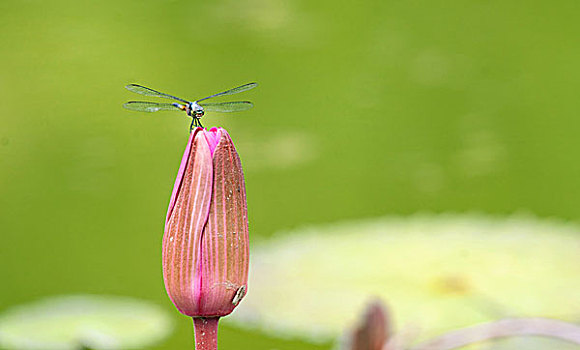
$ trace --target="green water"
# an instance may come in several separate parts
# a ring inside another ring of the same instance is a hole
[[[260,87],[242,95],[256,104],[254,110],[228,115],[207,114],[203,124],[225,126],[237,145],[246,173],[251,234],[254,241],[266,238],[278,230],[315,223],[423,211],[478,211],[501,214],[522,210],[546,217],[580,220],[580,164],[577,153],[580,146],[580,26],[577,1],[536,2],[522,1],[376,1],[368,2],[222,0],[216,1],[4,1],[0,2],[0,243],[1,309],[48,295],[75,293],[122,294],[150,300],[173,309],[164,292],[160,266],[160,246],[166,208],[188,133],[189,120],[179,113],[143,114],[121,109],[121,103],[139,97],[123,89],[127,83],[138,83],[187,98],[197,98],[251,81],[260,82]],[[223,349],[312,349],[325,347],[278,339],[223,326],[220,341]],[[191,348],[190,322],[174,312],[178,330],[159,349]]]

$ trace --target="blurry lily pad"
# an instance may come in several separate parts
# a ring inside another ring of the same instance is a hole
[[[143,348],[161,340],[169,334],[172,328],[170,320],[166,313],[157,306],[147,302],[125,297],[79,295],[53,297],[25,305],[13,307],[0,315],[0,347],[25,350],[32,349],[57,349],[62,350],[87,348],[92,349],[116,349]]]
[[[502,218],[474,215],[418,215],[402,218],[384,218],[309,228],[283,233],[279,237],[255,246],[253,250],[248,294],[231,318],[239,325],[260,328],[273,334],[296,336],[316,341],[323,341],[335,338],[356,321],[358,315],[367,301],[376,295],[386,301],[398,330],[410,326],[420,328],[420,340],[449,330],[506,317],[549,317],[576,321],[580,314],[580,228],[573,224],[552,220],[542,220],[523,215]]]

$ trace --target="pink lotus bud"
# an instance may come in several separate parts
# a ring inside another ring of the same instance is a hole
[[[223,128],[213,128],[209,130],[197,128],[191,133],[181,164],[174,187],[167,215],[163,240],[163,272],[166,289],[171,300],[181,313],[196,318],[198,322],[207,322],[207,318],[215,318],[215,326],[217,332],[217,318],[231,313],[243,297],[247,289],[249,256],[248,224],[245,185],[240,159],[228,133]]]
[[[347,338],[347,342],[340,348],[347,350],[380,350],[388,348],[385,345],[390,338],[392,334],[388,310],[380,300],[376,300],[366,306],[364,314],[359,323],[351,332]]]

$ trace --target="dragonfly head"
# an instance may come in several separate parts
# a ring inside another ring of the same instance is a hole
[[[204,114],[204,108],[195,102],[191,102],[189,107],[189,111],[188,112],[189,116],[196,118],[201,118]]]

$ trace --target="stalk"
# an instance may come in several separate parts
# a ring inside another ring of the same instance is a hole
[[[217,342],[218,328],[219,316],[214,317],[193,317],[194,330],[195,340],[195,350],[217,350],[218,347]]]

